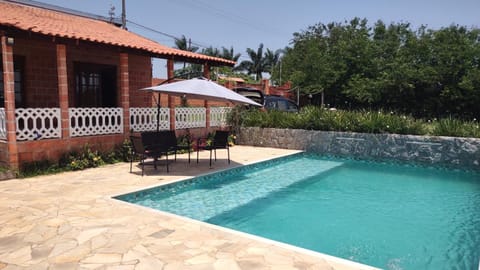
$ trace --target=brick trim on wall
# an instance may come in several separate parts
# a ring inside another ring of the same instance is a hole
[[[1,39],[2,57],[3,63],[4,95],[5,103],[4,101],[5,109],[6,124],[7,136],[7,160],[10,167],[16,169],[19,165],[19,161],[17,153],[16,128],[15,117],[15,103],[14,80],[14,70],[13,49],[12,45],[7,45],[7,37],[2,35]]]

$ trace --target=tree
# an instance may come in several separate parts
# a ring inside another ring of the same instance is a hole
[[[188,39],[184,36],[186,35],[181,35],[183,36],[179,39],[175,39],[175,48],[186,51],[193,52],[197,52],[199,48],[200,47],[192,46],[191,41],[191,39],[186,40]],[[187,68],[186,67],[186,62],[183,62],[183,69]]]
[[[266,62],[263,53],[263,46],[265,46],[261,43],[256,51],[250,48],[247,48],[246,51],[250,59],[251,60],[246,60],[242,61],[239,65],[239,69],[242,70],[247,71],[248,74],[255,74],[257,80],[261,80],[262,78],[262,73],[268,71]]]
[[[222,47],[222,52],[220,53],[220,57],[225,59],[230,60],[237,62],[241,55],[240,53],[235,54],[234,51],[233,47],[230,47],[230,49],[228,49],[224,47]]]
[[[202,49],[200,53],[209,56],[227,59],[227,60],[238,61],[240,55],[239,53],[235,54],[232,46],[229,50],[223,46],[221,50],[212,46]],[[196,74],[201,74],[202,72],[203,65],[197,64],[190,64],[189,66],[185,66],[182,69],[175,71],[175,75],[181,77],[186,74],[188,79],[189,78],[188,74],[194,74],[194,76],[202,76]],[[217,77],[218,73],[224,74],[227,73],[231,73],[231,67],[217,67],[216,69],[212,69],[210,76],[214,79]],[[182,39],[178,40],[177,48],[180,47],[185,47],[186,42],[186,38],[182,36]],[[194,51],[198,51],[198,47],[193,47]]]
[[[213,48],[213,46],[210,46],[210,47],[202,49],[201,54],[202,54],[214,57],[221,57],[221,56],[220,52],[218,48]]]
[[[188,39],[184,36],[186,35],[181,35],[183,36],[179,39],[176,39],[175,42],[175,47],[178,49],[193,52],[197,52],[199,48],[200,47],[192,46],[191,41],[191,39],[186,40]]]
[[[294,33],[291,47],[286,50],[282,60],[282,76],[300,88],[303,95],[314,95],[314,102],[320,94],[326,94],[327,102],[337,107],[381,109],[399,111],[421,117],[438,117],[452,115],[463,118],[479,118],[480,111],[480,30],[454,25],[438,30],[431,30],[423,26],[413,31],[408,23],[392,23],[386,26],[381,20],[370,27],[365,19],[355,18],[343,23],[316,24],[299,33]],[[278,72],[273,72],[272,79],[278,79]]]
[[[284,51],[283,49],[279,49],[275,51],[273,51],[267,48],[267,49],[264,55],[265,67],[268,71],[268,73],[272,74],[275,67],[279,62],[281,57],[281,55]]]

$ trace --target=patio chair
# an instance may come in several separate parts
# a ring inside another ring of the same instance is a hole
[[[155,154],[157,157],[157,159],[161,157],[161,155],[165,155],[166,159],[166,167],[168,173],[169,171],[169,164],[168,155],[169,151],[171,151],[167,140],[166,140],[164,135],[163,135],[159,132],[142,132],[141,135],[141,139],[145,149],[150,152]]]
[[[191,157],[190,159],[191,142],[187,143],[189,144],[185,146],[181,145],[178,145],[177,140],[177,138],[175,134],[175,131],[171,130],[167,131],[162,131],[162,139],[164,139],[169,148],[169,150],[175,154],[175,160],[176,162],[177,151],[183,150],[187,150],[188,152],[188,161],[190,164]]]
[[[228,140],[229,132],[227,131],[223,131],[217,130],[215,133],[214,137],[210,145],[201,145],[197,142],[197,164],[199,156],[198,153],[198,149],[202,149],[209,150],[210,152],[210,162],[209,160],[210,168],[212,165],[212,150],[214,153],[214,157],[215,161],[217,160],[216,151],[218,149],[226,149],[227,151],[228,160],[228,164],[230,164],[230,160],[229,147]]]
[[[135,136],[130,136],[130,140],[132,145],[132,147],[130,159],[130,174],[132,171],[132,167],[133,161],[135,156],[138,156],[140,158],[140,162],[142,170],[142,177],[144,174],[144,167],[146,164],[145,160],[148,158],[153,158],[153,160],[152,165],[153,165],[155,169],[157,169],[157,165],[156,163],[157,159],[161,156],[161,153],[145,147],[141,137]]]

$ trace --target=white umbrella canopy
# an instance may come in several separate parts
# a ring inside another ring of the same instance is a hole
[[[188,98],[209,100],[216,101],[228,101],[237,104],[244,104],[258,106],[262,107],[262,105],[247,98],[235,92],[212,81],[204,78],[194,78],[192,79],[159,85],[140,89],[143,90],[157,92],[177,96],[185,96]]]

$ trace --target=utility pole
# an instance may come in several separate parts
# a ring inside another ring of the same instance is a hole
[[[191,38],[189,38],[188,41],[187,47],[187,51],[191,51]],[[187,78],[190,79],[190,75],[191,69],[188,73]]]
[[[122,22],[122,28],[125,29],[126,29],[126,9],[125,0],[122,0],[122,12],[121,16]]]
[[[282,62],[280,58],[279,65],[279,86],[282,86]]]

